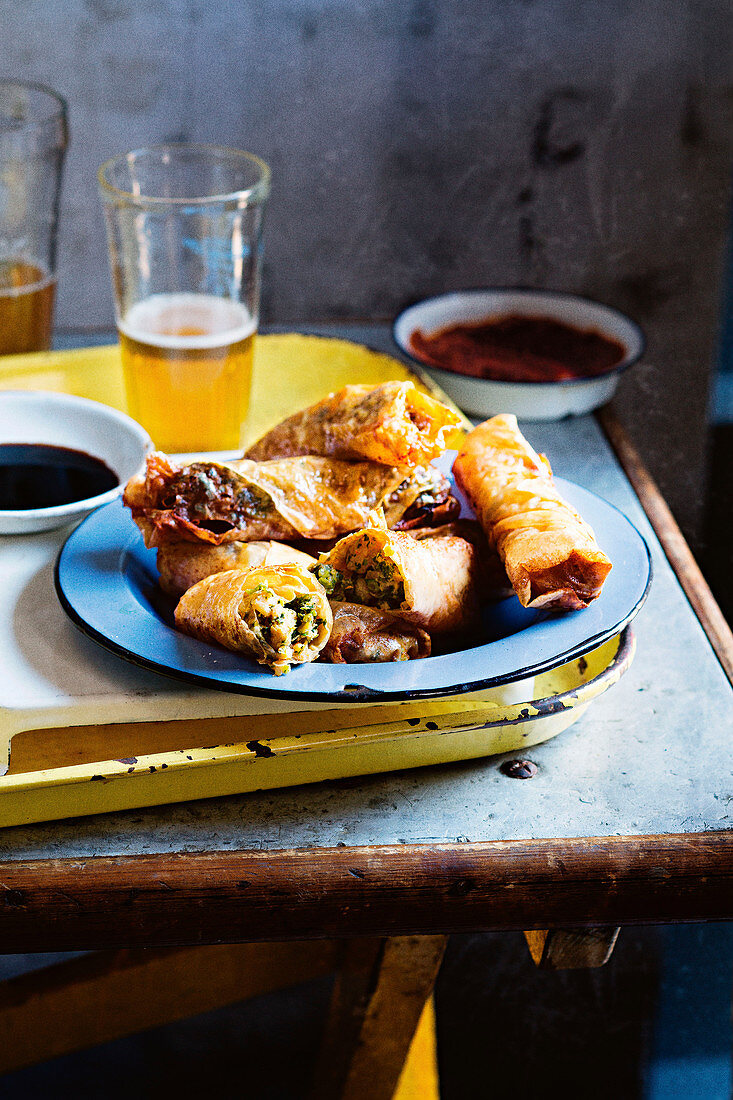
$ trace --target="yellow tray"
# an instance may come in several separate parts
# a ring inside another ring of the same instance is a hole
[[[634,643],[628,630],[591,654],[525,682],[480,693],[424,702],[326,709],[182,687],[106,654],[75,631],[58,606],[51,582],[51,563],[57,549],[52,534],[0,540],[7,588],[18,587],[17,604],[0,606],[0,656],[10,670],[14,695],[0,704],[0,772],[8,760],[7,774],[0,775],[0,825],[18,824],[440,763],[519,749],[551,738],[572,723],[595,697],[615,683],[633,658]],[[258,337],[248,438],[254,439],[284,416],[351,381],[378,383],[388,378],[414,378],[445,400],[434,385],[395,360],[343,340],[287,334]],[[0,387],[10,389],[50,389],[78,394],[125,409],[118,347],[109,346],[4,358],[0,363]],[[13,636],[25,621],[30,637],[24,653],[21,635],[13,652]],[[29,649],[38,654],[36,667],[25,672]],[[44,668],[53,668],[48,685],[42,678]]]
[[[268,429],[293,412],[318,400],[328,393],[354,382],[377,384],[390,379],[413,380],[455,410],[461,417],[466,428],[471,424],[428,375],[407,366],[391,357],[345,340],[292,333],[259,335],[255,344],[252,391],[246,443],[254,441]],[[79,395],[127,411],[118,344],[59,352],[48,352],[0,357],[0,389],[46,389]],[[459,436],[448,442],[453,446]]]
[[[504,705],[480,695],[421,703],[232,718],[29,730],[12,738],[9,773],[0,778],[0,822],[3,826],[287,786],[457,761],[526,749],[556,736],[579,718],[593,700],[618,681],[633,659],[635,644],[630,627],[591,653],[535,678],[536,700]]]

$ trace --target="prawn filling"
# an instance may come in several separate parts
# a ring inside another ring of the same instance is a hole
[[[319,602],[316,596],[308,595],[296,597],[288,602],[281,596],[265,585],[261,585],[254,591],[252,601],[242,607],[244,621],[266,650],[270,650],[285,660],[302,660],[309,647],[316,642],[326,622],[319,613]]]
[[[341,571],[326,563],[321,563],[313,568],[313,572],[325,589],[330,598],[342,602],[351,602],[386,610],[400,610],[405,604],[404,580],[395,561],[381,551],[373,552],[366,556],[370,549],[370,543],[368,537],[362,537],[349,549]]]

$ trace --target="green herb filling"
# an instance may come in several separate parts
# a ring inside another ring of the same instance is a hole
[[[298,596],[286,604],[283,598],[264,585],[259,585],[255,591],[263,595],[253,602],[246,617],[247,624],[262,645],[264,650],[276,654],[278,664],[291,660],[298,662],[306,657],[308,648],[317,640],[325,621],[319,613],[319,601],[315,595]]]

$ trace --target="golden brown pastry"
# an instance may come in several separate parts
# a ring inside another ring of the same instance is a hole
[[[464,491],[492,546],[497,550],[516,594],[524,606],[573,610],[587,607],[599,594],[612,563],[598,546],[592,530],[557,491],[547,459],[535,452],[518,429],[516,417],[507,414],[493,417],[473,430],[466,438],[453,467],[455,478]]]
[[[174,462],[162,453],[149,455],[145,474],[132,479],[126,487],[123,499],[143,533],[147,547],[158,546],[170,541],[200,541],[218,545],[228,542],[270,539],[289,541],[301,538],[330,539],[363,526],[370,516],[403,481],[405,472],[373,462],[348,462],[330,458],[305,456],[258,463],[247,459],[226,463],[203,460],[182,464]]]
[[[415,623],[410,623],[397,613],[357,604],[332,601],[331,605],[333,616],[333,624],[329,638],[321,654],[321,659],[335,663],[367,663],[400,661],[428,657],[431,652],[431,640],[427,632]]]
[[[419,625],[432,634],[458,630],[473,622],[478,608],[476,588],[476,551],[471,544],[456,535],[417,540],[408,533],[372,527],[351,534],[341,539],[328,553],[321,555],[315,574],[334,600],[352,602],[398,612],[406,620]]]
[[[211,575],[195,584],[181,598],[175,610],[176,625],[185,632],[203,641],[217,643],[229,649],[252,657],[260,664],[268,666],[277,675],[289,672],[291,664],[314,661],[328,639],[333,618],[325,591],[310,571],[301,565],[289,564],[275,567],[262,566],[248,570],[232,570]]]
[[[478,521],[465,518],[434,527],[409,528],[409,533],[412,537],[421,540],[449,535],[459,536],[472,544],[476,549],[477,580],[479,599],[488,602],[496,602],[512,596],[514,592],[501,559],[495,549],[490,547],[486,535]]]
[[[286,419],[267,433],[246,452],[246,457],[260,461],[276,457],[311,454],[332,456],[343,459],[370,460],[393,466],[410,468],[428,463],[445,449],[445,434],[462,422],[454,411],[420,390],[413,382],[390,381],[376,386],[350,385]]]
[[[157,549],[157,561],[160,587],[167,593],[177,598],[199,581],[212,574],[237,569],[247,569],[262,565],[270,566],[297,562],[307,568],[317,560],[310,555],[287,544],[271,541],[231,542],[217,546],[207,543],[186,541],[165,543]]]

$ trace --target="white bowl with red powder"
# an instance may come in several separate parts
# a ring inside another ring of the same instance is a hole
[[[463,411],[484,418],[499,413],[513,413],[521,419],[550,420],[587,413],[607,402],[616,390],[620,375],[642,356],[646,344],[643,332],[633,320],[611,307],[571,293],[517,288],[495,288],[453,292],[420,301],[404,310],[394,322],[393,337],[401,352],[428,372]]]

